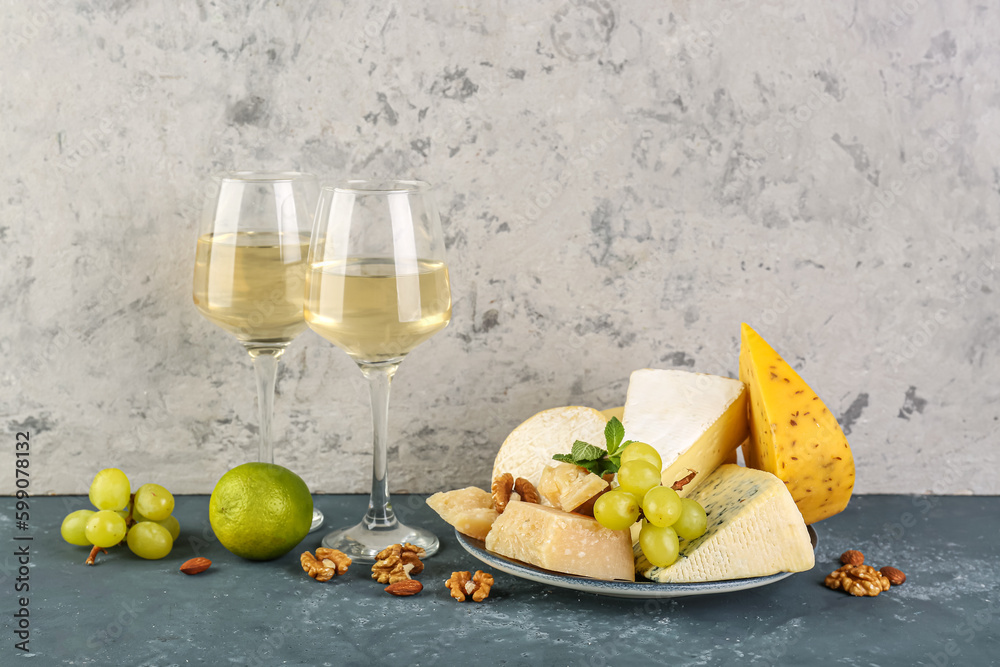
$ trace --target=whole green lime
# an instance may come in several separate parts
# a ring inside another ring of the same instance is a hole
[[[227,472],[216,484],[210,499],[210,523],[219,541],[233,553],[249,560],[271,560],[288,553],[306,536],[311,525],[313,502],[309,489],[301,478],[289,469],[277,465],[257,462],[243,464]]]

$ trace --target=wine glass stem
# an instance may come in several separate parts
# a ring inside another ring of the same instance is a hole
[[[273,451],[272,426],[275,386],[279,359],[284,349],[266,348],[254,348],[249,350],[254,366],[256,379],[258,399],[259,431],[260,436],[258,462],[273,464],[274,460]]]
[[[398,367],[397,363],[371,364],[359,363],[359,367],[368,381],[371,402],[373,423],[373,471],[369,507],[363,521],[369,529],[393,527],[397,522],[391,506],[387,475],[388,469],[387,450],[388,410],[391,382]]]

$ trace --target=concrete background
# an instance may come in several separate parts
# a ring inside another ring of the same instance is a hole
[[[255,391],[249,359],[235,340],[200,317],[190,298],[199,211],[208,174],[228,168],[300,168],[328,177],[415,176],[436,183],[447,237],[455,304],[452,326],[410,355],[396,377],[391,414],[393,491],[427,492],[487,481],[492,457],[509,430],[539,409],[566,404],[621,405],[631,369],[651,366],[736,375],[740,321],[749,322],[797,367],[840,418],[857,457],[859,492],[999,493],[1000,360],[996,263],[1000,204],[1000,7],[952,0],[898,0],[867,3],[575,0],[470,3],[186,1],[170,3],[83,0],[75,4],[4,2],[0,48],[1,191],[0,206],[0,409],[12,453],[15,430],[31,430],[33,493],[82,493],[100,467],[121,466],[136,483],[159,481],[178,493],[206,493],[225,470],[256,455]],[[276,400],[277,462],[297,470],[316,492],[366,492],[370,466],[369,406],[361,375],[343,353],[308,331],[288,349]],[[13,457],[4,456],[0,494],[14,491]]]

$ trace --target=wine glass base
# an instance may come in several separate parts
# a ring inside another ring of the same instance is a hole
[[[365,563],[374,563],[379,552],[393,544],[408,542],[425,550],[425,557],[429,557],[439,550],[439,540],[434,534],[424,529],[405,526],[397,521],[392,527],[370,528],[363,523],[331,532],[323,538],[322,543],[324,547],[340,550],[355,561]]]
[[[312,520],[309,532],[310,533],[317,531],[322,526],[324,521],[324,517],[323,513],[319,510],[314,508],[312,515]]]

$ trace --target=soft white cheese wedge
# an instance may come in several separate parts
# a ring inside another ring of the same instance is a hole
[[[486,548],[490,551],[553,571],[599,579],[634,581],[635,564],[628,530],[615,531],[604,527],[593,518],[540,505],[512,500],[501,515],[495,520],[485,541]]]
[[[689,474],[689,469],[698,472],[694,482],[707,476],[719,466],[733,459],[736,450],[748,436],[747,401],[746,386],[740,381],[713,375],[675,370],[641,369],[631,374],[623,420],[626,438],[648,443],[659,452],[663,465],[662,483],[668,486]],[[690,492],[690,485],[679,492],[683,497]]]
[[[520,425],[507,437],[497,454],[494,463],[491,481],[509,471],[515,478],[523,477],[537,487],[544,469],[557,463],[551,458],[555,454],[566,454],[570,452],[575,441],[581,440],[600,446],[605,442],[604,429],[607,421],[599,411],[591,408],[576,406],[549,409],[536,414]]]
[[[651,566],[636,545],[636,571],[649,579],[662,583],[686,583],[737,579],[808,570],[814,566],[814,552],[805,523],[784,483],[771,473],[732,465],[723,465],[707,478],[696,484],[688,497],[698,502],[705,508],[708,518],[708,528],[704,535],[692,541],[681,540],[679,560],[665,568]]]

